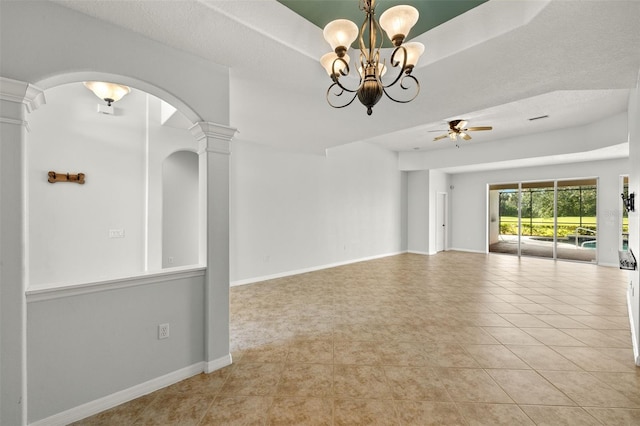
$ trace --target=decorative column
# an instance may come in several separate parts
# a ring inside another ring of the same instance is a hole
[[[27,83],[0,77],[0,362],[0,425],[23,425],[27,424],[26,395],[26,306],[25,291],[27,282],[26,253],[26,217],[25,180],[26,175],[24,154],[27,123],[24,119],[25,112],[31,112],[44,102],[44,95],[41,90]]]
[[[230,284],[229,229],[230,153],[230,145],[236,129],[208,122],[198,122],[190,130],[199,142],[200,170],[201,211],[203,215],[201,219],[201,229],[206,229],[201,235],[201,262],[207,265],[205,280],[205,372],[211,372],[231,364],[229,325],[229,288]]]

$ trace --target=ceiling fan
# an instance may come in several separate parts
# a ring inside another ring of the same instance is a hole
[[[482,126],[472,127],[466,128],[468,122],[467,120],[457,119],[458,120],[453,120],[448,123],[449,125],[448,133],[446,134],[435,137],[434,140],[435,141],[449,137],[451,140],[458,141],[458,136],[465,140],[469,140],[472,139],[468,132],[473,131],[479,131],[492,130],[492,126]],[[458,148],[459,146],[457,143],[456,145]]]

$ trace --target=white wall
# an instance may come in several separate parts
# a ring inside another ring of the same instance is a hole
[[[186,227],[192,230],[191,234],[197,235],[197,206],[198,180],[197,156],[188,182],[181,178],[165,183],[170,194],[193,195],[196,211],[192,216],[176,214],[163,218],[162,169],[164,160],[172,153],[182,149],[195,150],[196,141],[189,131],[160,125],[160,100],[135,89],[115,104],[115,115],[108,115],[96,113],[98,103],[103,103],[79,82],[48,89],[45,93],[48,103],[31,114],[27,150],[29,211],[29,274],[31,287],[61,285],[132,275],[161,268],[162,223],[169,221],[165,232]],[[174,249],[175,266],[198,263],[198,238],[192,245]],[[47,182],[48,170],[59,172],[85,173],[85,184]],[[110,238],[109,230],[123,230],[124,238]]]
[[[429,171],[410,171],[408,175],[408,251],[413,253],[424,254],[429,254],[429,225],[430,221],[429,208]]]
[[[214,124],[229,125],[229,72],[227,68],[163,45],[137,34],[47,1],[2,1],[0,17],[0,77],[26,83],[47,90],[63,84],[91,79],[115,80],[162,98],[180,109],[191,122],[204,121]],[[62,370],[67,370],[67,361],[60,357],[46,358],[51,353],[64,354],[77,323],[87,323],[86,328],[78,336],[80,342],[92,342],[95,323],[91,308],[74,317],[72,312],[64,312],[75,300],[52,304],[41,317],[35,306],[28,306],[24,315],[26,277],[14,273],[10,282],[3,280],[1,305],[3,324],[10,323],[10,327],[2,327],[1,341],[2,375],[0,379],[0,424],[20,424],[26,421],[26,411],[30,421],[64,410],[77,401],[78,389],[122,390],[133,382],[128,378],[143,379],[123,369],[108,369],[108,373],[95,378],[85,374],[82,368],[72,369],[65,380],[76,380],[77,389],[72,389],[66,394],[42,383],[50,393],[26,398],[27,363],[31,365],[29,373],[30,388],[47,379],[45,371],[35,366],[47,364],[48,370],[56,370],[58,361]],[[205,328],[196,338],[199,345],[206,344],[206,350],[193,349],[196,343],[179,346],[186,351],[193,350],[193,358],[162,352],[154,353],[156,363],[138,359],[126,367],[146,372],[148,377],[159,377],[166,373],[166,365],[174,369],[187,367],[192,358],[214,363],[213,355],[228,353],[228,310],[205,307],[204,313],[188,303],[181,305],[173,302],[189,296],[190,290],[185,286],[178,286],[179,298],[171,294],[173,290],[163,286],[158,277],[155,282],[147,283],[145,296],[132,298],[127,292],[104,292],[87,306],[129,306],[130,312],[122,318],[135,336],[143,322],[156,320],[147,308],[150,301],[163,300],[157,307],[163,311],[191,317],[192,329]],[[24,215],[16,218],[2,214],[1,221],[3,231],[0,250],[5,260],[8,252],[21,253],[27,234],[21,230],[31,211],[27,210]],[[131,334],[118,334],[117,309],[110,313],[97,309],[96,316],[101,322],[114,316],[112,327],[104,331],[110,336],[93,349],[98,353],[108,354],[112,351],[126,350]],[[221,283],[218,277],[228,277],[228,264],[216,262],[216,274],[207,274],[207,294],[221,294],[214,302],[228,305],[228,279]],[[18,164],[15,183],[6,182],[7,170],[3,165],[3,191],[21,193],[22,163],[20,153],[3,147],[3,160]],[[59,192],[88,192],[95,170],[87,170],[87,185],[53,184],[52,189]],[[2,136],[22,136],[24,128],[18,122],[1,122]],[[118,171],[137,159],[120,156],[116,158],[105,156],[110,170]],[[54,325],[58,316],[64,319],[54,331],[66,337],[57,341],[48,339],[49,325],[41,321],[48,320]],[[212,201],[227,208],[227,201],[221,191],[210,191]],[[128,239],[136,229],[143,229],[143,225],[127,222],[122,224]],[[92,359],[92,353],[79,353],[93,368],[100,368],[101,358]],[[21,110],[20,97],[2,101],[3,109],[13,102]],[[18,137],[15,147],[27,149],[26,138]],[[65,163],[56,167],[76,167],[71,157],[64,157]],[[41,240],[35,243],[54,246],[52,241]],[[101,223],[95,227],[102,229],[113,225]],[[85,140],[96,135],[91,132],[80,139]],[[25,350],[25,336],[29,343],[30,351]],[[3,232],[12,226],[16,232]],[[64,248],[70,250],[84,250],[78,247]],[[23,119],[18,113],[8,116]],[[141,255],[133,255],[137,264]],[[107,211],[114,217],[120,212]],[[145,170],[142,160],[138,170]],[[16,343],[9,349],[6,342]],[[16,133],[10,126],[20,128]],[[226,221],[221,227],[228,229]]]
[[[629,213],[629,247],[633,252],[637,261],[640,261],[640,87],[635,89],[631,92],[629,104],[629,135],[630,155],[629,162],[631,166],[629,172],[629,193],[635,193],[635,212]],[[630,286],[628,296],[630,315],[632,322],[632,332],[634,336],[634,351],[636,359],[636,364],[640,366],[640,347],[639,349],[640,338],[640,270],[629,271]]]
[[[196,153],[185,151],[178,151],[166,158],[163,164],[163,203],[162,214],[163,230],[162,237],[163,267],[167,268],[199,264],[199,218],[200,214],[199,201],[199,159]]]
[[[135,90],[115,105],[116,115],[99,114],[95,111],[99,100],[80,83],[51,88],[46,93],[48,103],[31,114],[27,148],[29,211],[29,247],[30,285],[72,282],[138,273],[144,270],[144,251],[143,238],[145,191],[144,184],[145,94]],[[85,184],[65,183],[48,183],[47,171],[75,174],[79,172],[85,173]],[[124,231],[124,238],[109,238],[109,231],[118,229]]]
[[[602,265],[617,266],[619,261],[617,255],[619,226],[616,212],[620,212],[619,176],[629,171],[629,161],[625,159],[593,162],[587,162],[540,167],[500,170],[484,172],[457,174],[451,176],[451,184],[455,187],[451,192],[451,247],[458,250],[487,252],[487,184],[588,177],[598,177],[598,263]]]
[[[326,157],[291,153],[248,142],[233,144],[231,179],[231,283],[251,282],[259,279],[400,252],[404,250],[402,230],[406,219],[406,211],[403,205],[406,193],[402,186],[406,180],[397,168],[397,155],[373,145],[356,143],[328,150]]]

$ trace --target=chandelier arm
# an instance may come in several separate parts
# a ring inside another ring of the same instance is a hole
[[[402,45],[395,48],[390,58],[390,66],[394,68],[398,67],[401,63],[395,59],[396,54],[401,48],[403,51],[403,57],[402,66],[399,70],[399,72],[395,79],[390,83],[386,85],[383,85],[384,89],[395,85],[399,80],[404,79],[402,74],[405,74],[405,71],[407,56],[406,48]],[[412,77],[416,82],[418,81]]]
[[[393,97],[388,93],[386,89],[393,85],[383,86],[383,93],[391,100],[398,103],[408,103],[414,100],[418,95],[420,91],[420,85],[417,79],[412,75],[405,75],[400,81],[400,87],[404,90],[408,90],[412,87],[404,84],[404,80],[408,78],[409,79],[416,83],[415,84],[416,91],[414,95],[410,98],[406,100],[400,100]]]
[[[343,89],[341,85],[336,82],[334,82],[328,89],[326,94],[326,98],[329,105],[334,108],[343,108],[349,106],[356,99],[357,95],[356,91],[348,90]],[[330,99],[330,97],[338,98],[344,95],[345,92],[354,93],[350,100],[348,100],[344,105],[334,104]],[[336,86],[341,89],[339,93],[332,93],[332,89]]]

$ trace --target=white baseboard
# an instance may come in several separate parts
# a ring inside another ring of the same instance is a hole
[[[475,250],[463,248],[448,248],[447,251],[452,251],[467,252],[472,253],[487,254],[487,251],[485,250]]]
[[[232,363],[230,354],[215,360],[208,362],[199,362],[195,364],[139,384],[129,388],[81,405],[29,424],[31,426],[63,426],[96,414],[119,405],[173,384],[205,371],[209,373]]]
[[[632,305],[632,297],[630,293],[630,288],[627,293],[628,312],[630,324],[630,328],[632,339],[632,344],[634,355],[635,364],[640,367],[640,350],[639,343],[637,337],[636,323],[635,325],[634,320]]]
[[[402,251],[398,252],[390,253],[345,261],[311,267],[288,271],[280,273],[245,279],[232,281],[230,284],[231,287],[250,284],[263,281],[297,275],[305,273],[312,272],[355,263],[387,257],[393,256],[405,253],[407,251]]]
[[[414,250],[409,250],[406,252],[411,254],[426,255],[431,255],[431,253],[427,252],[420,251]]]
[[[227,355],[222,357],[205,363],[204,373],[210,373],[232,364],[232,358],[231,353]]]

